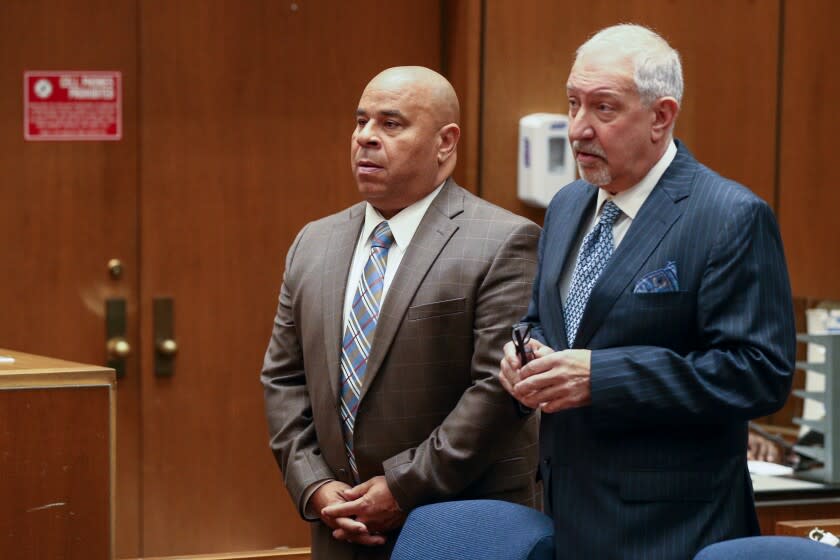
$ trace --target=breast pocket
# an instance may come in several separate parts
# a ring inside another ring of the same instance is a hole
[[[408,321],[415,321],[463,313],[466,308],[466,298],[453,299],[433,302],[413,306],[408,309]]]

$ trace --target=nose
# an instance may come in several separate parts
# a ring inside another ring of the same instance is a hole
[[[355,137],[358,144],[363,147],[379,147],[380,142],[373,127],[373,119],[371,119],[361,128],[356,130]]]
[[[569,140],[573,142],[579,140],[588,140],[594,138],[595,134],[590,122],[587,111],[582,108],[579,108],[575,113],[570,115]]]

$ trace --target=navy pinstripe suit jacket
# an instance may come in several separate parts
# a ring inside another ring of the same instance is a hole
[[[795,334],[790,287],[778,227],[770,207],[747,189],[699,164],[679,141],[677,155],[640,210],[593,289],[573,346],[591,349],[591,406],[542,416],[540,470],[546,494],[546,508],[555,520],[558,558],[607,558],[686,559],[710,542],[758,533],[758,528],[746,462],[747,420],[776,411],[788,396],[794,366]],[[566,261],[574,258],[574,244],[594,211],[597,188],[579,180],[561,190],[549,205],[539,249],[540,264],[526,320],[534,324],[534,335],[557,351],[567,347],[559,284]],[[646,274],[664,268],[669,261],[676,264],[679,290],[656,293],[634,293],[634,287]]]

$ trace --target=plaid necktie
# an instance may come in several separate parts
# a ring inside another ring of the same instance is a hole
[[[614,250],[612,227],[615,221],[622,212],[612,201],[608,201],[603,204],[599,221],[596,225],[584,238],[576,262],[564,311],[566,329],[568,345],[572,347],[585,308],[592,289],[598,278],[605,267]]]
[[[380,310],[388,251],[394,240],[387,221],[383,221],[375,227],[372,235],[370,255],[366,263],[352,302],[351,311],[347,319],[342,343],[341,364],[341,394],[340,409],[346,450],[354,477],[358,482],[359,478],[353,448],[353,431],[360,394],[374,333]]]

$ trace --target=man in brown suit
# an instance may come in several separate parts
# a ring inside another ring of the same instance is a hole
[[[493,498],[533,505],[537,418],[522,414],[495,377],[511,326],[525,313],[535,269],[538,226],[474,196],[451,180],[460,132],[458,100],[452,87],[441,75],[420,66],[388,69],[372,79],[361,96],[351,143],[351,166],[364,202],[305,226],[289,249],[275,322],[262,373],[272,448],[289,491],[302,516],[312,522],[312,559],[388,558],[400,527],[410,509],[426,503],[467,498]]]

